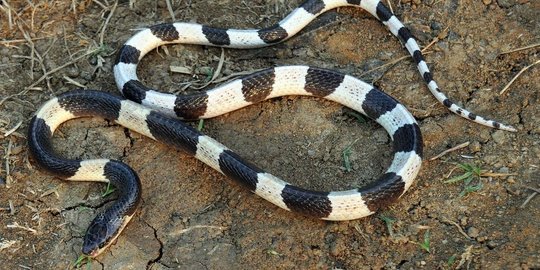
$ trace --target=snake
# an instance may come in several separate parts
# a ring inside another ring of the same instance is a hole
[[[95,258],[112,244],[134,215],[141,199],[141,182],[136,172],[123,162],[109,159],[66,159],[55,154],[51,141],[55,131],[63,122],[80,117],[102,117],[155,140],[179,149],[239,183],[254,193],[281,208],[315,218],[337,221],[358,219],[372,214],[397,200],[412,184],[421,167],[423,152],[423,141],[418,123],[409,111],[395,99],[374,87],[352,76],[328,69],[301,65],[268,68],[231,81],[210,90],[186,95],[167,94],[146,86],[136,77],[137,65],[144,55],[161,45],[181,43],[243,49],[263,47],[282,42],[292,37],[318,16],[326,11],[343,6],[355,6],[364,9],[384,24],[404,45],[416,63],[424,81],[435,98],[451,111],[474,122],[491,127],[515,132],[513,127],[475,115],[452,102],[442,93],[434,80],[417,43],[411,33],[380,0],[306,0],[275,25],[260,29],[225,29],[194,23],[162,23],[143,29],[130,38],[119,50],[113,69],[116,84],[123,97],[96,90],[72,90],[54,97],[42,105],[31,119],[28,132],[29,151],[33,159],[43,170],[69,181],[94,181],[108,183],[116,188],[118,196],[116,201],[93,219],[86,231],[83,241],[82,254]],[[377,122],[388,132],[393,144],[393,159],[387,170],[369,185],[349,190],[324,192],[305,189],[291,184],[257,167],[217,141],[186,124],[184,120],[212,118],[265,100],[288,95],[312,96],[331,100],[361,113]]]

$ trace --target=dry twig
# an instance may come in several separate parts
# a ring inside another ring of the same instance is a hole
[[[226,227],[221,226],[203,225],[195,225],[181,230],[175,233],[172,234],[175,235],[180,235],[188,232],[194,229],[211,229],[224,230],[228,228]]]
[[[537,44],[534,44],[518,48],[503,52],[502,51],[499,55],[507,54],[520,51],[533,48],[540,46],[540,43],[535,43]]]
[[[14,127],[9,130],[5,132],[3,136],[4,138],[7,137],[13,133],[21,126],[22,122],[23,121],[19,121]]]
[[[435,156],[429,159],[431,161],[435,160],[451,152],[467,147],[470,143],[468,140],[467,142],[463,143],[451,148],[446,150]]]
[[[102,28],[100,33],[99,44],[101,46],[103,46],[104,34],[105,36],[106,29],[108,24],[116,9],[118,2],[119,1],[115,1],[115,2],[109,13],[109,14]]]
[[[73,64],[83,58],[94,53],[98,52],[102,48],[97,48],[95,49],[87,52],[62,65],[55,68],[42,75],[39,79],[27,87],[25,88],[30,89],[34,87],[46,78],[52,74],[68,66]]]
[[[445,217],[443,217],[443,222],[448,223],[455,226],[461,234],[467,238],[468,240],[472,240],[471,239],[464,231],[459,224]]]
[[[526,205],[538,194],[537,192],[533,192],[532,194],[527,197],[527,198],[520,207],[521,209],[525,208]]]
[[[170,0],[166,0],[166,2],[167,8],[171,16],[173,22],[175,22],[176,21],[174,12]]]
[[[12,223],[14,224],[9,224],[8,223],[7,228],[12,229],[20,229],[31,232],[31,233],[36,234],[37,234],[37,230],[33,229],[33,228],[20,225],[16,222]]]
[[[499,93],[499,95],[500,95],[504,94],[517,78],[523,73],[530,68],[540,63],[540,60],[538,60],[533,63],[529,65],[524,68],[515,76],[514,77]]]

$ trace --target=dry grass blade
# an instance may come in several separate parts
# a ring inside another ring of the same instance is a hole
[[[115,1],[115,2],[109,13],[109,14],[102,28],[100,34],[100,36],[99,43],[101,47],[103,44],[104,37],[106,30],[108,24],[116,9],[118,2],[119,1]]]
[[[448,223],[455,226],[462,235],[469,240],[471,240],[471,239],[465,232],[458,223],[455,222],[445,217],[443,217],[443,222]]]
[[[407,55],[391,61],[380,66],[374,68],[363,73],[358,76],[361,77],[374,71],[384,68],[388,66],[392,66],[403,60],[407,59],[411,57],[410,55]],[[440,35],[436,37],[426,46],[421,50],[422,54],[425,55],[432,53],[427,51],[431,46],[445,37],[448,32],[449,26],[442,31]]]
[[[21,125],[23,121],[19,121],[14,127],[4,133],[3,137],[7,137],[16,131]]]
[[[49,71],[43,75],[36,81],[27,87],[25,88],[29,89],[34,87],[46,78],[52,74],[66,67],[75,63],[85,57],[101,50],[101,48],[97,48],[97,49],[92,50],[81,55],[68,62]]]
[[[8,223],[7,228],[12,229],[21,229],[30,232],[34,234],[37,234],[37,230],[33,229],[33,228],[20,225],[16,222],[12,223],[14,224],[9,224]]]
[[[503,52],[502,51],[499,55],[507,54],[520,51],[529,49],[533,48],[538,47],[540,46],[540,43],[535,43],[537,44],[534,44],[518,48]]]
[[[485,172],[481,172],[481,176],[484,177],[501,177],[512,176],[516,176],[519,174],[513,173],[501,173]]]
[[[11,40],[2,40],[0,41],[0,45],[3,45],[10,46],[10,44],[15,43],[21,43],[28,42],[28,40],[24,39],[15,39]],[[40,40],[50,38],[50,36],[44,36],[46,37],[41,37],[31,38],[29,39],[33,41]]]
[[[0,5],[0,9],[1,9],[5,12],[8,19],[8,23],[9,29],[11,29],[13,28],[13,24],[12,9],[10,5],[9,5],[7,1],[2,1],[2,5]]]
[[[499,93],[499,95],[500,95],[504,94],[517,78],[527,70],[532,67],[540,63],[540,60],[537,60],[537,61],[529,65],[524,68],[508,83]]]
[[[526,186],[526,188],[534,191],[538,193],[540,193],[540,189],[539,188],[529,187],[531,186]]]
[[[195,225],[181,230],[177,232],[172,233],[171,235],[174,236],[180,235],[191,231],[195,229],[213,229],[222,231],[223,230],[227,229],[227,227],[220,226],[206,225]]]
[[[11,240],[4,240],[0,241],[0,251],[2,251],[2,250],[10,248],[10,247],[18,242],[19,241]]]
[[[166,0],[166,2],[167,8],[170,14],[173,21],[173,22],[176,21],[175,15],[173,10],[172,5],[170,1],[171,0]]]
[[[411,57],[410,55],[406,55],[391,61],[380,66],[376,67],[372,69],[362,73],[363,74],[358,75],[358,77],[361,77],[374,71],[390,66],[392,66],[402,61]],[[429,54],[433,52],[423,52],[423,55],[427,55]]]
[[[69,83],[84,89],[88,88],[86,86],[76,81],[65,75],[62,77]]]
[[[466,263],[471,261],[472,260],[473,252],[472,253],[474,245],[470,245],[472,246],[467,247],[465,251],[461,255],[461,259],[459,263],[455,268],[456,269],[461,269],[462,266]]]
[[[11,157],[10,159],[12,144],[13,141],[10,139],[8,144],[5,156],[5,162],[6,180],[6,187],[8,187],[9,188],[11,184],[10,165]]]
[[[192,69],[188,67],[178,66],[171,66],[173,65],[169,66],[171,72],[176,73],[186,74],[188,75],[192,74]]]
[[[521,209],[525,208],[526,205],[538,194],[537,192],[533,192],[532,194],[527,197],[527,198],[520,207]]]
[[[13,215],[15,214],[15,208],[12,200],[8,200],[9,204],[9,206],[10,214]]]
[[[223,67],[225,54],[223,48],[221,48],[221,54],[219,62],[215,72],[213,74],[212,78],[206,83],[199,87],[193,87],[193,89],[202,89],[213,83],[217,78],[220,75],[222,67]]]
[[[468,140],[467,142],[463,143],[451,148],[446,150],[435,156],[429,159],[431,161],[435,160],[451,152],[467,147],[470,143]]]
[[[254,69],[256,70],[245,71],[234,73],[229,75],[215,80],[214,83],[218,83],[230,80],[230,79],[251,74],[265,69]]]

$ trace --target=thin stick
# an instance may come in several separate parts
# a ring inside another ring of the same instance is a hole
[[[472,259],[473,252],[472,254],[473,248],[475,246],[471,245],[470,246],[466,248],[464,253],[461,254],[461,259],[459,263],[454,269],[461,269],[461,267],[467,262],[471,263],[470,262]],[[468,267],[467,268],[468,270]]]
[[[87,87],[65,75],[62,77],[69,83],[84,89],[88,88]]]
[[[10,29],[12,29],[13,25],[13,19],[11,13],[12,9],[8,3],[7,1],[3,1],[3,5],[5,6],[0,5],[0,8],[4,10],[7,15],[8,19],[9,30]]]
[[[0,45],[7,45],[11,43],[18,43],[27,42],[27,40],[25,39],[16,39],[12,40],[2,40],[0,41]],[[50,38],[50,36],[44,36],[46,37],[41,37],[31,38],[30,40],[34,41],[36,40],[40,40]]]
[[[33,73],[34,61],[34,55],[37,59],[39,64],[40,64],[43,74],[46,74],[47,72],[46,68],[43,62],[43,58],[40,53],[39,53],[35,47],[35,45],[31,39],[30,38],[29,34],[24,30],[20,24],[18,24],[18,26],[23,35],[23,37],[27,40],[30,45],[31,51],[31,78],[34,79]],[[46,79],[47,86],[51,93],[53,93],[53,91],[50,82],[50,78],[46,77],[45,79]],[[54,39],[53,44],[55,41]],[[51,48],[50,46],[49,49]],[[45,54],[47,53],[46,51]]]
[[[2,251],[4,249],[10,248],[10,247],[18,242],[19,241],[13,240],[1,240],[0,243],[0,251]]]
[[[443,222],[450,223],[450,224],[455,226],[461,234],[467,238],[468,240],[472,240],[471,239],[463,230],[459,224],[445,217],[443,217]]]
[[[101,50],[101,48],[97,48],[73,59],[73,60],[68,62],[49,71],[43,75],[36,81],[26,88],[29,89],[34,87],[42,81],[47,77],[52,74],[68,66],[73,64],[83,58],[100,50]]]
[[[8,144],[5,156],[5,162],[6,180],[6,186],[9,187],[10,187],[11,183],[10,168],[10,156],[11,152],[12,144],[13,141],[10,139]]]
[[[521,209],[525,208],[525,206],[539,193],[535,192],[534,192],[530,195],[529,195],[522,205],[520,207]]]
[[[233,73],[229,75],[218,79],[214,81],[214,83],[218,83],[229,80],[229,79],[240,76],[247,75],[263,70],[265,69],[256,69],[254,70],[246,71],[236,72],[238,73]]]
[[[176,21],[174,12],[172,7],[172,3],[171,5],[170,0],[166,0],[166,2],[167,8],[170,14],[173,21],[173,22]]]
[[[519,174],[515,173],[501,173],[485,172],[481,172],[481,175],[479,176],[486,177],[501,177],[512,176],[516,176]]]
[[[208,82],[203,85],[199,87],[195,87],[192,89],[202,89],[206,87],[215,81],[221,72],[224,62],[224,49],[222,48],[220,59],[220,60],[216,69],[212,77]]]
[[[525,186],[526,188],[534,191],[537,193],[540,193],[540,189],[528,186]]]
[[[15,213],[15,208],[13,204],[12,200],[8,200],[10,212],[11,215],[14,215]]]
[[[30,232],[34,234],[37,234],[37,230],[36,230],[32,228],[19,225],[17,222],[12,223],[14,224],[9,224],[8,223],[7,228],[14,229],[22,229]]]
[[[173,233],[173,235],[180,235],[189,232],[194,229],[212,229],[223,230],[227,229],[227,227],[208,225],[195,225],[190,227],[189,227]]]
[[[100,2],[96,0],[92,0],[92,2],[96,3],[98,5],[103,9],[107,9],[107,6],[106,6]]]
[[[101,47],[103,44],[104,37],[105,31],[109,22],[115,11],[118,3],[118,1],[115,1],[115,2],[104,24],[101,31],[100,36],[99,43]]]
[[[430,161],[436,160],[437,159],[451,152],[467,147],[470,143],[468,140],[467,142],[463,143],[451,148],[446,150],[435,156],[431,158],[430,157]]]
[[[389,62],[382,65],[374,68],[363,73],[358,76],[358,77],[362,77],[363,75],[368,74],[376,70],[384,68],[388,66],[392,66],[392,65],[396,64],[401,61],[407,59],[411,57],[410,55],[405,55],[407,56],[404,56]],[[423,52],[423,55],[427,55],[433,52]]]
[[[501,52],[499,55],[507,54],[519,51],[526,50],[532,48],[534,48],[540,46],[540,43],[536,43],[538,44],[527,45],[529,46],[522,47],[515,49],[513,49],[509,51]]]
[[[537,60],[537,61],[528,66],[527,66],[520,71],[499,93],[499,95],[500,95],[504,94],[513,82],[524,72],[535,65],[536,65],[540,63],[540,60]]]
[[[392,14],[393,13],[394,13],[392,5],[390,1],[391,0],[387,0],[387,3],[389,8]]]
[[[17,130],[21,125],[22,123],[22,121],[19,122],[11,129],[5,132],[3,136],[6,137],[7,137]]]

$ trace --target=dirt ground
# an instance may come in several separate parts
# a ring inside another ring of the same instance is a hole
[[[60,155],[73,158],[105,157],[123,160],[138,172],[143,182],[143,200],[137,214],[115,244],[88,266],[92,269],[517,269],[540,269],[540,196],[534,197],[540,190],[540,64],[522,73],[501,96],[500,90],[524,68],[540,60],[540,0],[407,0],[390,0],[393,10],[427,49],[426,58],[440,86],[453,100],[476,113],[518,127],[518,133],[493,130],[470,122],[448,112],[428,91],[414,64],[397,39],[372,16],[358,8],[341,8],[325,13],[290,41],[266,48],[249,50],[235,50],[189,45],[165,46],[143,58],[138,75],[148,85],[166,92],[192,93],[214,73],[223,52],[225,61],[217,80],[229,75],[277,65],[304,64],[338,70],[371,82],[404,103],[419,121],[424,138],[426,159],[413,186],[397,203],[369,217],[347,222],[326,222],[284,211],[260,198],[195,159],[113,123],[97,118],[66,122],[55,136],[54,145]],[[106,188],[103,184],[66,182],[38,170],[29,159],[25,136],[29,120],[40,104],[59,93],[82,87],[117,93],[112,71],[116,50],[141,27],[163,22],[190,21],[223,27],[258,28],[275,24],[302,1],[273,0],[171,1],[174,20],[165,1],[69,1],[0,1],[0,8],[0,210],[0,266],[5,269],[67,269],[73,266],[81,250],[83,234],[91,219],[114,199],[116,194],[101,196]],[[205,121],[203,131],[264,169],[296,185],[321,190],[342,190],[366,185],[384,171],[392,159],[390,138],[375,122],[356,117],[349,109],[325,100],[301,97],[282,97]],[[482,177],[472,177],[471,182],[444,183],[451,177],[465,174],[456,164],[471,164],[482,169]],[[464,143],[469,145],[430,161],[437,154]],[[170,66],[190,68],[193,74],[172,73]],[[349,152],[350,171],[345,168],[344,153]]]

